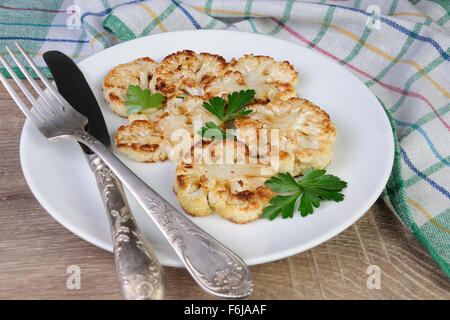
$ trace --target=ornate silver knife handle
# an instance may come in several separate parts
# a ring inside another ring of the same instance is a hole
[[[163,299],[165,295],[165,280],[163,270],[152,250],[150,246],[144,238],[138,228],[130,210],[120,183],[114,174],[102,160],[98,156],[94,155],[89,158],[89,166],[95,175],[98,187],[111,225],[114,248],[114,254],[118,284],[123,296],[129,300],[150,300]]]
[[[156,224],[194,279],[202,288],[211,294],[225,298],[243,298],[249,296],[253,290],[253,281],[249,268],[242,259],[199,227],[184,215],[179,213],[173,206],[162,198],[148,186],[115,156],[103,144],[82,129],[73,136],[79,141],[84,144],[99,156],[129,190]]]

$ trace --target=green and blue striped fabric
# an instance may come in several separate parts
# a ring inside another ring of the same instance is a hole
[[[181,1],[171,0],[149,1],[112,0],[74,1],[51,0],[45,1],[0,1],[0,51],[4,53],[4,46],[18,40],[47,74],[41,55],[47,50],[58,49],[71,56],[75,61],[123,41],[157,33],[191,29],[227,29],[266,34],[301,44],[340,63],[364,82],[378,98],[389,116],[396,139],[395,161],[393,170],[382,197],[407,228],[427,249],[445,273],[450,275],[450,105],[450,0],[311,0],[307,1],[225,0],[197,0]]]

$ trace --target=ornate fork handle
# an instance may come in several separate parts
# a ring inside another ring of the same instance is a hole
[[[81,129],[72,136],[96,153],[130,191],[158,227],[168,241],[197,283],[208,292],[219,297],[230,298],[243,298],[249,296],[253,290],[253,283],[250,271],[245,263],[235,254],[195,224],[184,215],[179,213],[174,207],[162,198],[141,180],[100,142]],[[117,222],[117,217],[113,217]],[[118,215],[120,216],[120,209]]]
[[[111,227],[114,245],[114,254],[116,267],[116,271],[119,287],[124,297],[129,300],[156,300],[163,299],[165,294],[165,280],[163,270],[152,250],[149,245],[140,232],[130,210],[120,183],[114,174],[102,160],[98,156],[94,155],[89,158],[89,166],[95,175],[99,190],[107,212]]]

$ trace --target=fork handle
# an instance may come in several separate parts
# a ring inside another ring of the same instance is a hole
[[[114,257],[116,268],[116,274],[120,290],[125,299],[130,300],[159,300],[164,298],[165,292],[165,280],[163,270],[147,241],[143,237],[138,227],[130,210],[120,183],[114,174],[102,160],[94,154],[88,156],[89,165],[95,176],[97,183],[110,223],[112,232],[114,248]]]
[[[253,280],[249,269],[242,259],[199,227],[184,215],[179,213],[173,206],[161,197],[138,177],[114,155],[106,146],[83,130],[79,130],[72,136],[79,142],[84,144],[100,157],[103,161],[129,190],[158,227],[196,282],[209,293],[224,298],[243,298],[249,296],[253,290]]]

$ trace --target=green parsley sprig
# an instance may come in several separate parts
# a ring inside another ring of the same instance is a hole
[[[150,89],[143,89],[137,85],[129,85],[128,88],[127,99],[125,102],[125,106],[127,109],[127,114],[131,114],[147,109],[151,108],[155,108],[159,109],[163,107],[163,103],[165,99],[163,95],[159,93],[151,94]]]
[[[244,90],[233,92],[232,94],[228,94],[228,105],[226,108],[226,100],[221,97],[215,97],[202,104],[204,108],[214,115],[221,121],[220,126],[212,122],[206,122],[204,127],[201,128],[198,132],[201,136],[209,138],[220,138],[225,139],[231,135],[227,133],[221,128],[224,123],[231,120],[248,115],[253,111],[250,109],[245,109],[245,106],[249,104],[253,99],[255,95],[255,91],[250,89],[248,90]]]
[[[298,210],[303,217],[313,213],[314,207],[318,208],[322,200],[332,200],[339,202],[343,200],[345,196],[341,192],[347,185],[347,183],[334,175],[326,174],[326,170],[314,170],[311,166],[299,181],[295,181],[291,174],[287,173],[280,173],[265,182],[265,186],[269,187],[274,193],[281,193],[284,195],[277,195],[270,201],[270,205],[265,208],[262,214],[263,217],[272,220],[281,214],[282,218],[292,218],[294,214],[297,199],[301,196],[299,204]]]
[[[217,138],[222,138],[223,140],[227,139],[227,136],[231,138],[235,136],[231,135],[225,131],[219,126],[213,122],[206,122],[204,127],[200,128],[202,129],[198,131],[198,134],[205,138],[210,138],[208,139]]]

